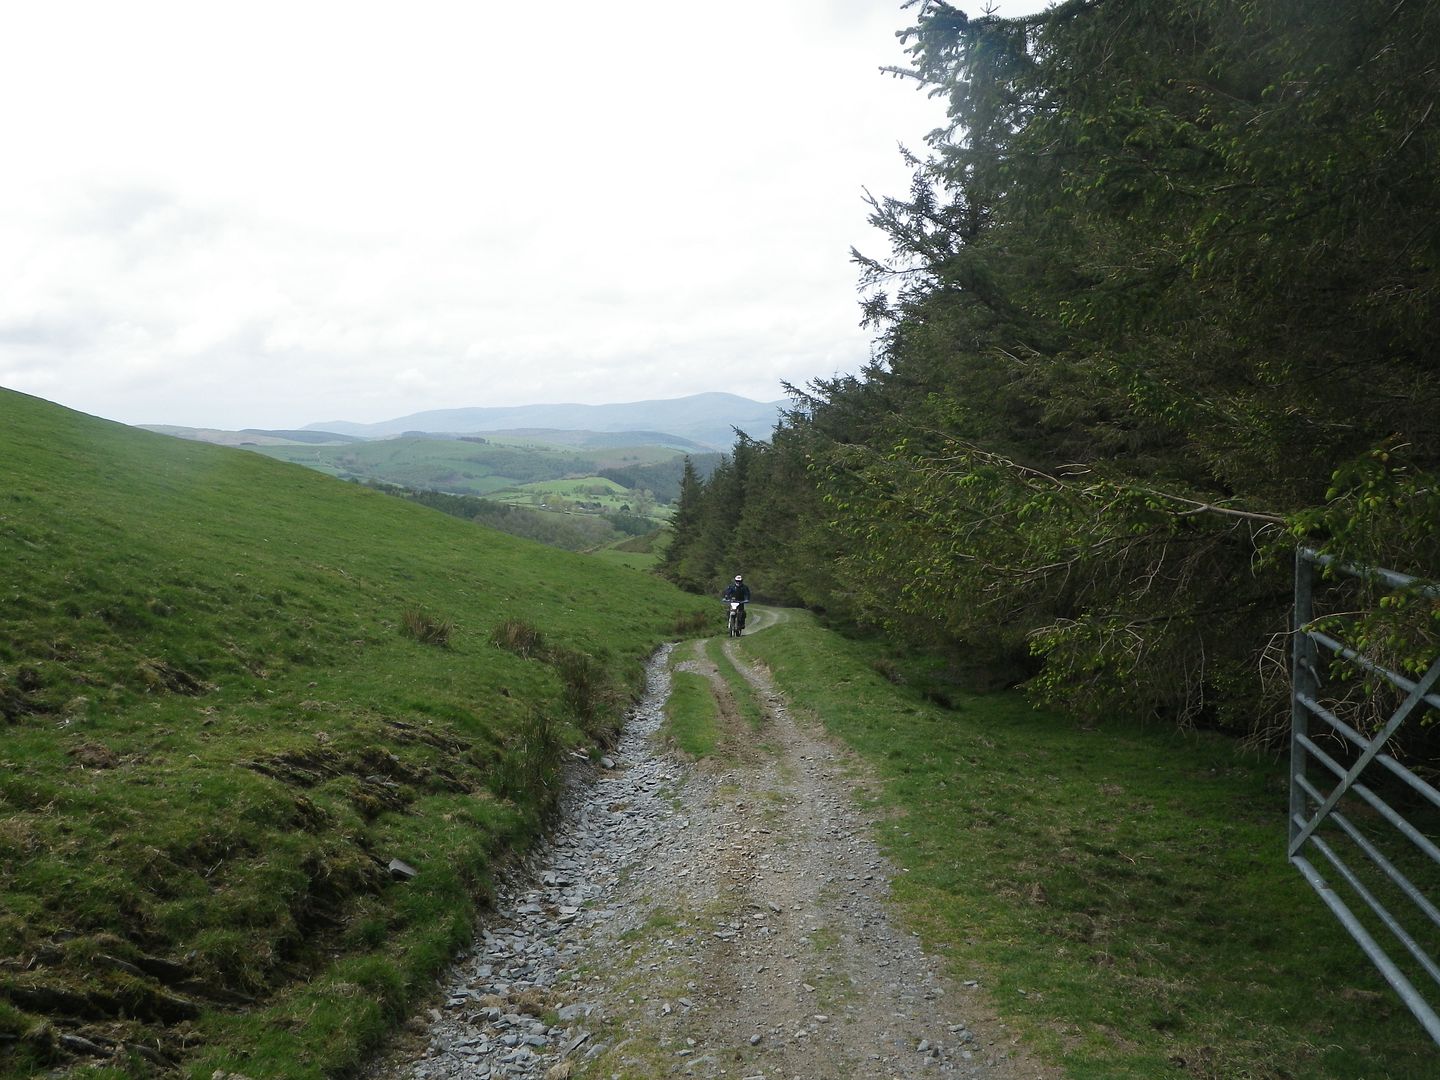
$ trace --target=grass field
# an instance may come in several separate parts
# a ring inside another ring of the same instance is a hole
[[[515,485],[592,471],[597,467],[591,459],[569,448],[532,446],[521,448],[499,444],[435,438],[405,437],[378,441],[325,446],[273,445],[250,447],[251,451],[343,478],[382,481],[412,488],[442,490],[454,493],[484,495]]]
[[[1031,708],[1015,694],[972,695],[949,689],[950,710],[922,698],[917,681],[878,646],[840,639],[798,612],[778,628],[741,639],[741,648],[770,665],[780,685],[871,761],[884,781],[879,811],[885,845],[902,870],[893,891],[909,919],[960,980],[978,980],[1004,1015],[1077,1080],[1171,1077],[1221,1080],[1418,1080],[1440,1075],[1440,1053],[1285,858],[1284,765],[1240,752],[1226,739],[1113,724],[1088,729]]]
[[[606,739],[652,648],[705,606],[646,574],[522,541],[261,455],[151,435],[0,390],[0,732],[0,1075],[23,1076],[74,1063],[82,1039],[134,1062],[86,1073],[99,1077],[142,1074],[161,1064],[204,1078],[219,1068],[257,1078],[333,1076],[355,1066],[430,986],[433,973],[468,939],[476,904],[498,863],[536,834],[562,753]]]
[[[617,513],[623,508],[634,509],[636,495],[616,482],[597,476],[538,481],[500,490],[492,496],[500,501],[535,508],[563,510],[573,508],[599,513]]]

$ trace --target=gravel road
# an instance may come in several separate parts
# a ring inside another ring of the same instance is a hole
[[[650,664],[646,697],[633,711],[621,742],[592,779],[574,786],[557,831],[496,905],[472,951],[456,964],[434,1005],[371,1073],[372,1080],[488,1080],[696,1076],[764,1080],[933,1077],[1058,1078],[1064,1073],[1031,1059],[995,1018],[981,987],[949,983],[915,936],[898,925],[885,897],[895,870],[876,848],[862,793],[870,783],[862,763],[792,710],[761,667],[748,665],[731,641],[710,644],[725,649],[750,682],[766,716],[758,731],[740,718],[715,670],[696,645],[662,650]],[[680,760],[658,737],[673,663],[715,678],[725,736],[716,757],[694,764]],[[756,609],[751,626],[761,632],[777,615]]]

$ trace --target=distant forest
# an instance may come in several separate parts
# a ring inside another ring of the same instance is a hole
[[[656,464],[598,469],[596,475],[613,481],[633,491],[650,490],[659,503],[674,503],[679,497],[686,458],[678,456],[670,460]],[[716,453],[693,454],[688,458],[692,467],[701,478],[708,477],[720,463],[723,455]]]
[[[1433,579],[1440,570],[1440,64],[1440,3],[1276,0],[1072,0],[1026,19],[969,18],[948,4],[927,2],[906,36],[911,77],[948,105],[948,124],[916,155],[910,192],[871,200],[871,219],[890,238],[888,253],[856,253],[875,358],[862,372],[791,389],[793,408],[767,443],[742,439],[712,476],[685,475],[664,573],[705,592],[740,569],[762,597],[822,609],[830,618],[999,672],[1080,717],[1138,716],[1263,736],[1285,707],[1294,546]],[[1359,589],[1348,633],[1396,670],[1421,671],[1440,645],[1440,610],[1416,594],[1379,601]]]

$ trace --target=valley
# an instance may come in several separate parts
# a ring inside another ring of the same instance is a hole
[[[336,422],[332,431],[315,424],[304,430],[216,430],[152,424],[148,430],[190,440],[238,448],[396,494],[432,493],[487,500],[512,508],[510,512],[426,499],[426,505],[531,539],[571,550],[595,550],[668,523],[687,458],[702,480],[716,468],[734,431],[744,425],[767,432],[777,416],[777,403],[764,404],[728,395],[708,394],[682,399],[611,406],[532,406],[523,408],[443,410],[371,425]],[[495,425],[526,421],[585,421],[618,425],[600,430],[534,426],[506,428]],[[690,435],[667,433],[664,423]]]

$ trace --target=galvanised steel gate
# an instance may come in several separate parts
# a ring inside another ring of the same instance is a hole
[[[1440,821],[1440,791],[1384,750],[1388,740],[1408,720],[1419,724],[1426,709],[1440,710],[1440,657],[1417,682],[1384,667],[1316,627],[1315,592],[1317,567],[1361,579],[1379,588],[1440,598],[1440,590],[1391,571],[1350,567],[1304,548],[1297,553],[1293,649],[1289,857],[1438,1044],[1440,1040],[1440,1018],[1433,1003],[1440,997],[1440,911],[1427,895],[1440,864],[1440,848],[1415,821]],[[1376,686],[1390,686],[1399,702],[1384,723],[1368,736],[1340,718],[1325,692],[1335,658],[1354,667]],[[1311,860],[1316,853],[1347,888],[1342,896]],[[1401,950],[1394,958],[1375,936],[1382,928]]]

